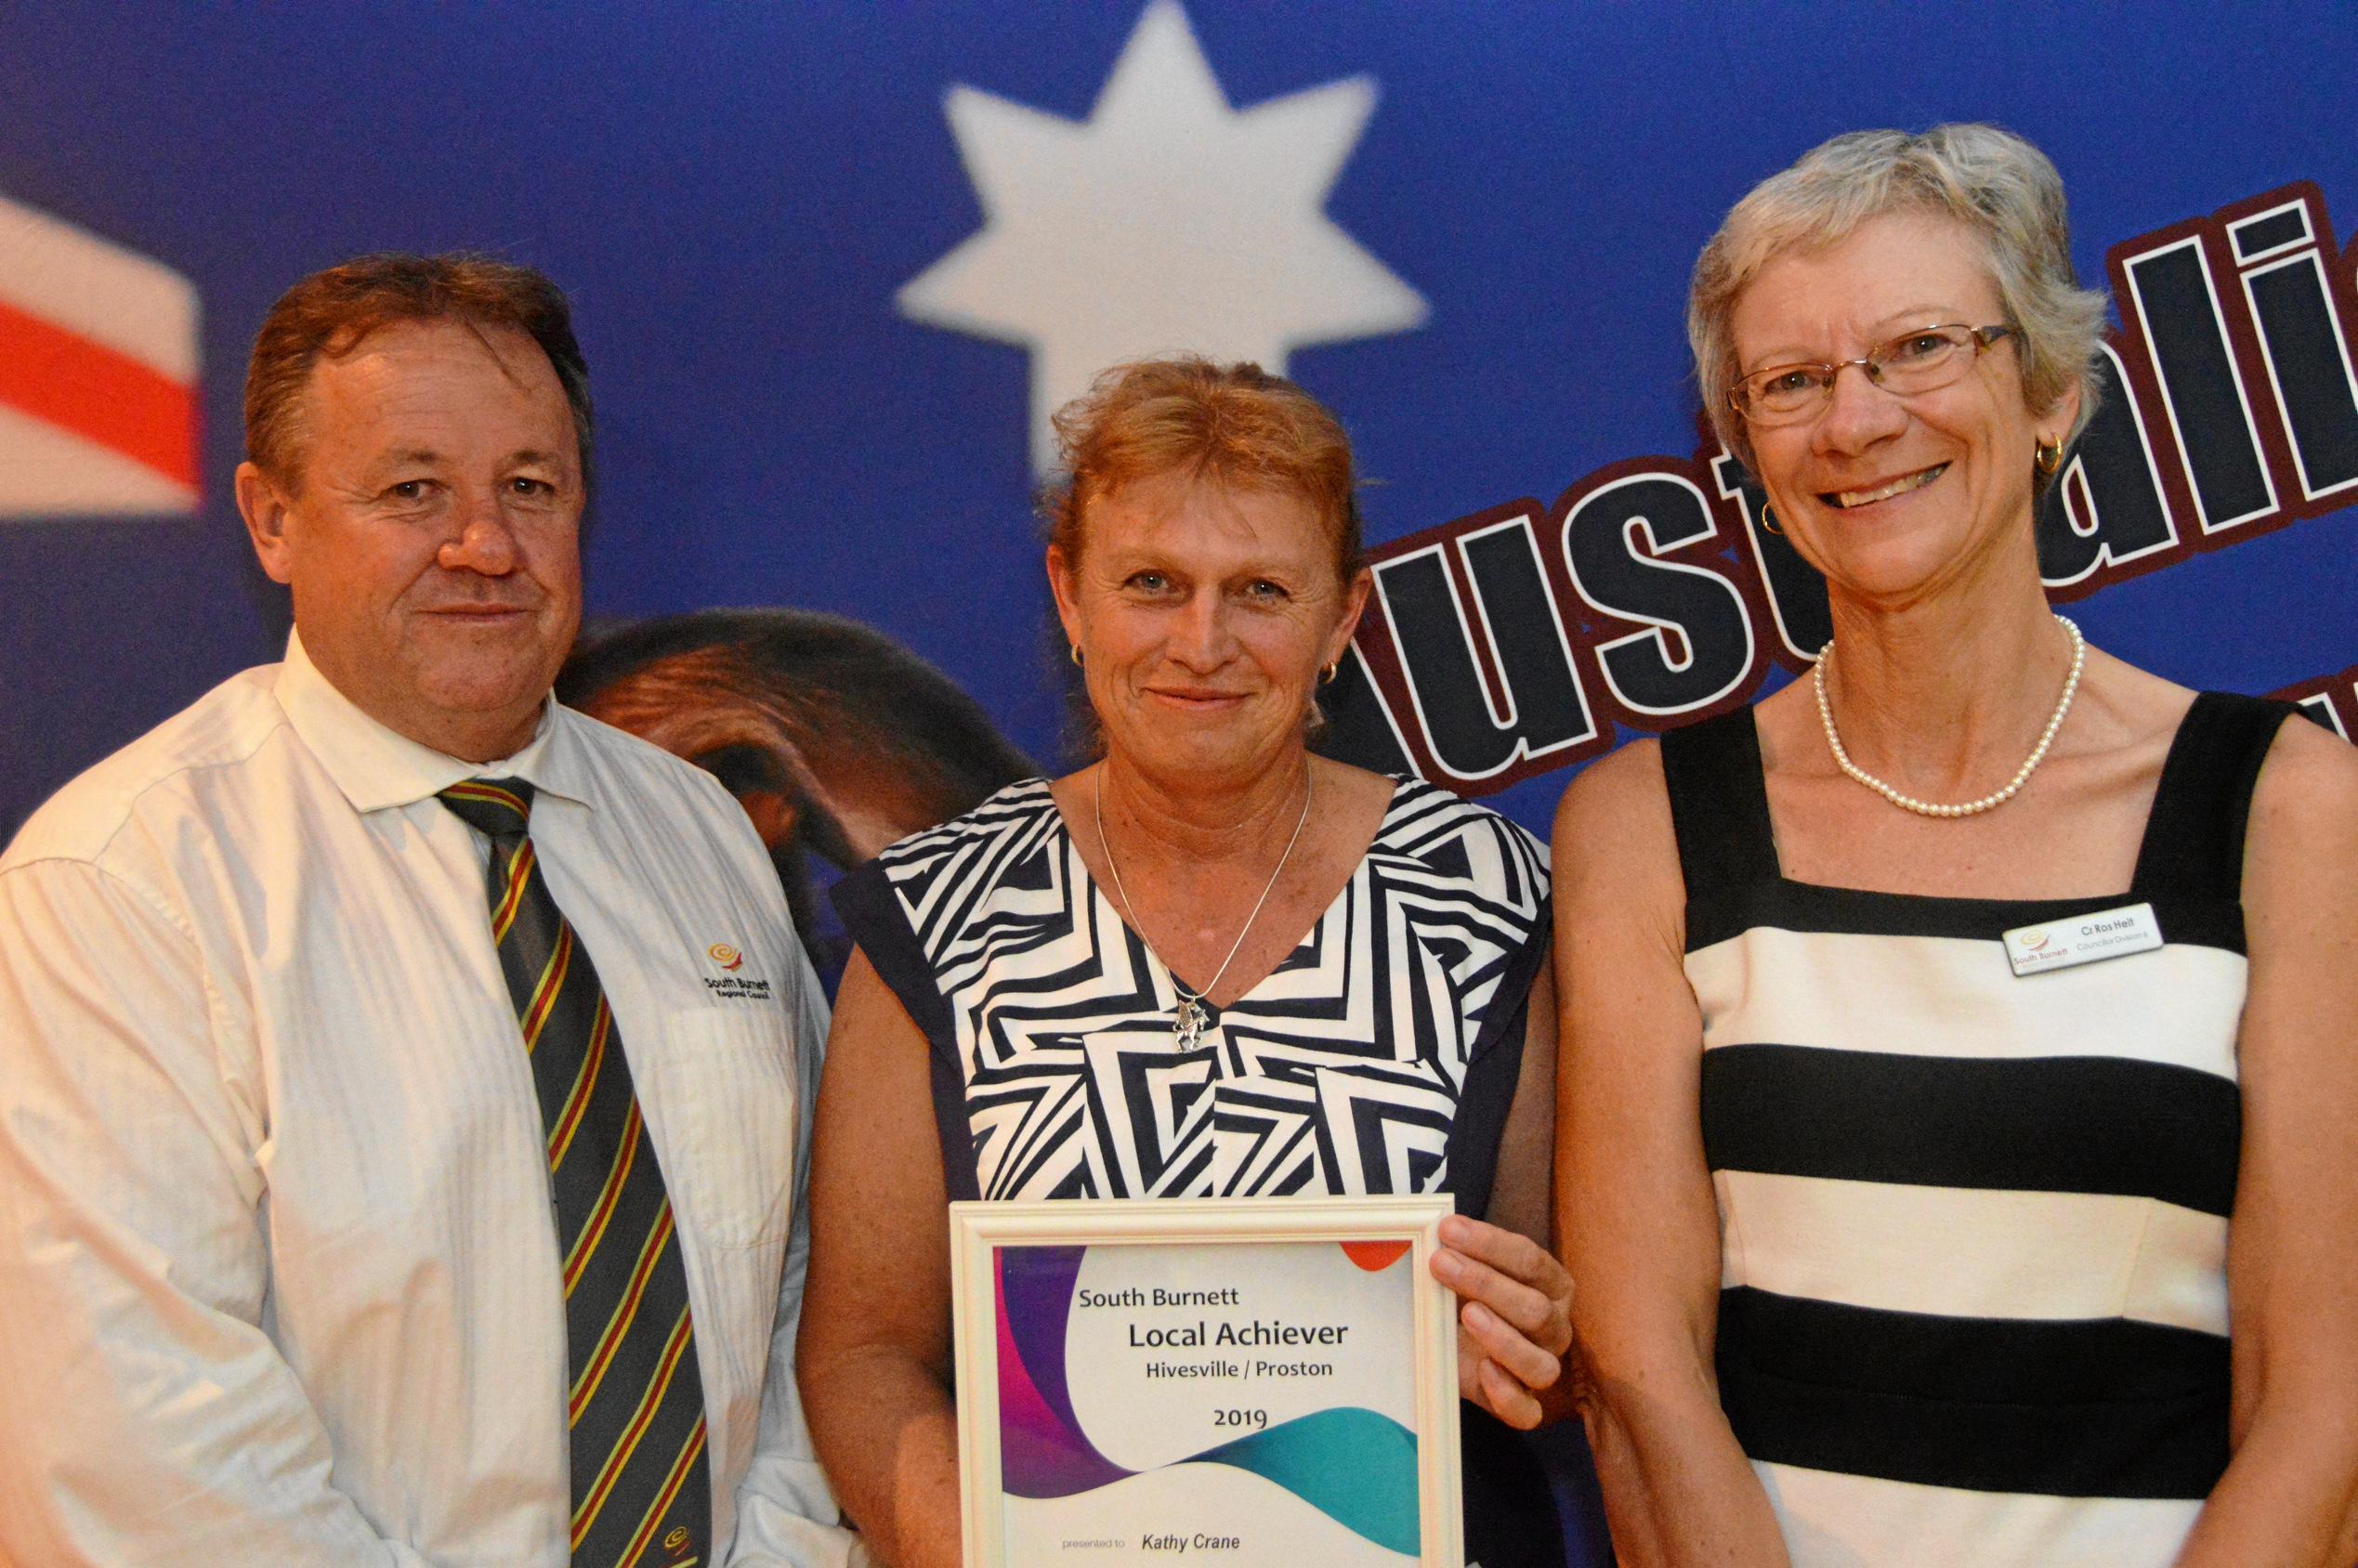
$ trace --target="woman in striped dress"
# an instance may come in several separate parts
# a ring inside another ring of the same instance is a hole
[[[1565,1034],[1559,1175],[1580,1337],[1602,1398],[1590,1417],[1624,1561],[1804,1565],[2348,1565],[2358,1548],[2358,754],[2280,705],[2189,691],[2095,651],[2046,604],[2034,545],[2033,507],[2089,413],[2103,299],[2074,284],[2060,181],[2035,147],[1987,126],[1840,137],[1744,199],[1697,263],[1689,319],[1707,408],[1768,492],[1775,527],[1827,580],[1834,634],[1813,674],[1757,705],[1609,757],[1566,793],[1554,839]]]

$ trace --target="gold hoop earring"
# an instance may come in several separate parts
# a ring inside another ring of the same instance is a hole
[[[2041,438],[2037,442],[2035,462],[2039,472],[2052,477],[2062,466],[2065,441],[2060,437],[2050,438]]]
[[[1321,676],[1320,686],[1330,686],[1339,677],[1340,660],[1328,664]]]
[[[1070,644],[1068,649],[1072,664],[1077,668],[1083,667],[1082,656],[1077,643]]]
[[[1764,506],[1760,514],[1759,526],[1762,531],[1774,536],[1784,537],[1784,530],[1775,524],[1773,509]]]

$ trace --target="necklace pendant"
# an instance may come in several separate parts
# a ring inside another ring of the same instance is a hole
[[[1178,1050],[1195,1049],[1209,1020],[1207,1013],[1197,999],[1183,996],[1178,1004],[1173,1026],[1174,1044]]]

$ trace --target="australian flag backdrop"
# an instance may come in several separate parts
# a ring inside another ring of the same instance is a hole
[[[1624,738],[1736,705],[1789,678],[1826,635],[1823,587],[1760,521],[1760,495],[1701,430],[1681,322],[1688,268],[1723,214],[1749,186],[1835,132],[1982,118],[2026,134],[2060,165],[2072,200],[2078,271],[2114,297],[2105,405],[2039,519],[2042,570],[2095,643],[2182,684],[2290,695],[2343,735],[2358,733],[2358,150],[2351,130],[2358,12],[2339,0],[2129,6],[1178,0],[255,7],[17,0],[0,26],[0,838],[64,780],[242,667],[279,657],[290,612],[253,562],[231,500],[246,350],[267,306],[297,276],[367,250],[483,250],[544,268],[571,292],[599,409],[599,481],[586,549],[593,633],[727,608],[843,616],[931,663],[995,746],[1054,770],[1069,758],[1068,712],[1031,510],[1050,411],[1113,359],[1181,348],[1282,367],[1341,413],[1356,444],[1380,589],[1330,704],[1331,750],[1485,797],[1541,833],[1570,770]],[[1594,1561],[1594,1517],[1575,1498],[1576,1561]],[[813,842],[820,861],[873,852],[839,832]]]

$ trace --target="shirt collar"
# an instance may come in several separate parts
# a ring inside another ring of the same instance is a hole
[[[522,751],[506,759],[478,764],[450,756],[397,733],[361,710],[324,676],[308,656],[297,632],[292,632],[273,691],[294,729],[356,811],[365,814],[428,800],[451,785],[470,777],[521,777],[540,791],[589,805],[588,770],[568,711],[547,697],[532,738]]]

